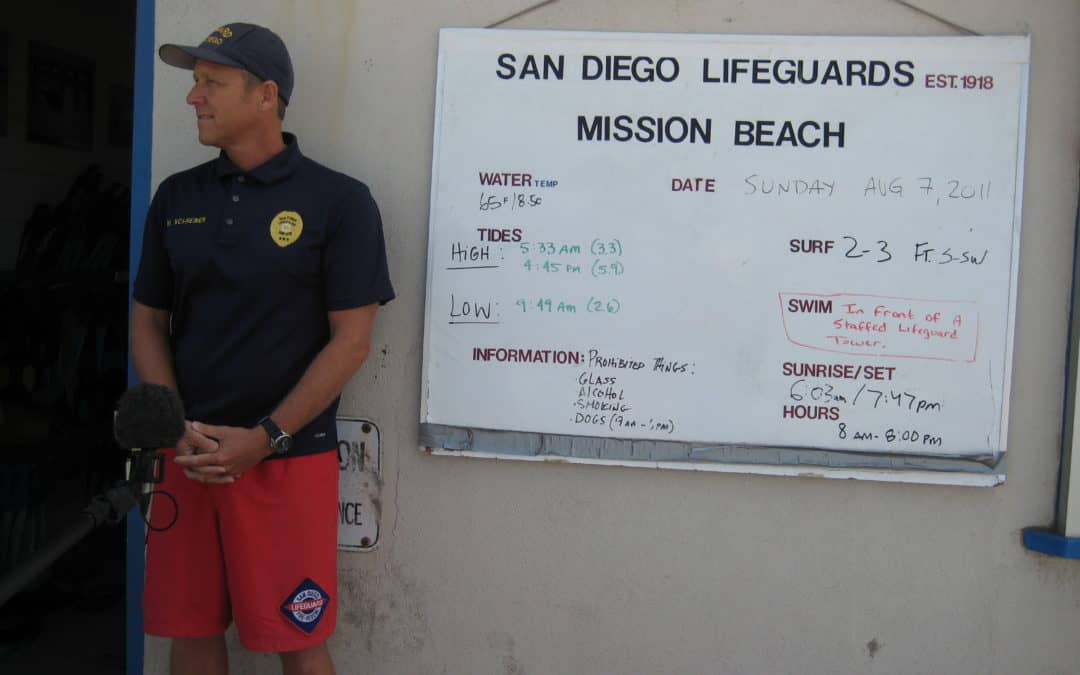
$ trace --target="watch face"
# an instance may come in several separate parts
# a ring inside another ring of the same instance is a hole
[[[274,450],[279,454],[286,454],[291,448],[293,440],[292,437],[286,434],[282,434],[282,436],[275,440],[273,443]]]

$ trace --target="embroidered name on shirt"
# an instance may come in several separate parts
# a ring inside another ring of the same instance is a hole
[[[199,217],[184,217],[167,219],[165,222],[167,228],[175,225],[198,224],[204,223],[208,219],[204,216]]]

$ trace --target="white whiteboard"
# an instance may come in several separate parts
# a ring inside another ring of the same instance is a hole
[[[686,444],[691,459],[700,447],[805,448],[855,454],[975,459],[995,466],[1005,451],[1015,305],[1029,44],[1027,37],[904,38],[693,35],[444,29],[440,37],[430,222],[421,423],[430,427]]]

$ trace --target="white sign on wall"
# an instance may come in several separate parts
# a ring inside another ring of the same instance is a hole
[[[450,29],[441,32],[432,184],[421,423],[425,425],[604,438],[997,460],[1004,453],[1015,308],[1029,40],[1022,37],[925,38],[668,35]]]
[[[379,537],[381,449],[379,429],[372,421],[359,418],[337,417],[339,469],[338,546],[340,550],[360,551],[373,549]]]

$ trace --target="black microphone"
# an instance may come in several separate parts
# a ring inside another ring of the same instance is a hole
[[[98,526],[106,522],[117,523],[142,500],[145,508],[149,496],[142,493],[147,483],[160,483],[164,464],[159,448],[173,447],[183,434],[185,425],[183,404],[175,391],[162,385],[142,383],[129,388],[119,399],[114,416],[114,436],[122,447],[133,451],[128,478],[125,482],[93,498],[77,519],[29,558],[0,579],[0,606],[40,575],[58,558]]]
[[[129,388],[119,399],[114,417],[114,437],[121,447],[127,449],[154,449],[174,446],[183,435],[185,419],[183,404],[176,391],[164,385],[140,383]]]
[[[114,415],[113,431],[115,439],[121,447],[130,450],[127,472],[128,484],[139,484],[144,494],[139,504],[145,514],[149,507],[146,484],[156,484],[162,482],[164,467],[164,455],[156,450],[160,448],[174,447],[185,431],[185,419],[183,403],[174,389],[160,384],[139,383],[126,390],[119,400]]]

